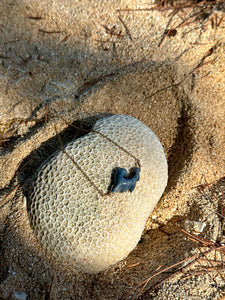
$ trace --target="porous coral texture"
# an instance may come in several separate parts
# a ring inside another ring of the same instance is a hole
[[[97,121],[90,133],[69,143],[65,148],[66,154],[61,150],[57,152],[41,166],[33,183],[28,199],[28,210],[31,226],[39,242],[49,255],[67,265],[73,265],[80,271],[90,273],[97,273],[124,258],[133,250],[140,238],[146,221],[162,194],[167,183],[167,163],[161,143],[152,131],[140,121],[130,116],[114,115]],[[140,160],[141,168],[140,178],[133,192],[117,193],[107,193],[111,183],[113,170],[118,167],[125,168],[128,172],[138,164],[136,159]]]

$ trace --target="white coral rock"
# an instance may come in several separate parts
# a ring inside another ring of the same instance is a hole
[[[90,273],[98,273],[126,257],[136,246],[144,229],[146,221],[162,194],[167,184],[167,164],[164,152],[161,144],[153,132],[141,122],[133,117],[121,115],[115,115],[101,119],[96,122],[91,132],[69,143],[65,148],[66,153],[82,168],[83,173],[63,151],[58,151],[40,167],[28,198],[28,212],[31,226],[38,241],[46,251],[48,255],[52,256],[65,265],[72,265],[80,271]],[[106,194],[110,185],[113,168],[117,167],[124,168],[128,171],[135,166],[136,161],[132,155],[140,160],[141,166],[140,179],[137,183],[134,191],[119,192]],[[83,171],[90,178],[93,184],[85,177]],[[96,190],[95,186],[106,195],[102,195]],[[119,144],[125,151],[118,147],[115,143]],[[103,137],[99,132],[108,137],[109,139]]]

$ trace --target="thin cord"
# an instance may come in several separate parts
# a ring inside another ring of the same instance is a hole
[[[61,117],[58,118],[60,118],[69,126],[71,126],[78,130],[81,130],[85,132],[92,132],[96,133],[100,135],[115,145],[127,154],[133,158],[136,162],[139,168],[141,169],[141,167],[140,160],[138,159],[132,154],[117,143],[102,133],[96,130],[90,129],[91,130],[81,128],[70,123],[68,121]],[[52,116],[55,117],[59,117],[57,116]]]
[[[63,118],[59,117],[60,118],[68,125],[73,127],[78,130],[81,130],[85,132],[93,132],[98,134],[109,141],[115,145],[120,149],[133,158],[136,162],[139,168],[141,169],[141,167],[140,160],[138,159],[132,154],[117,143],[99,131],[90,129],[91,130],[84,129],[69,123],[68,121]],[[63,143],[62,142],[61,137],[57,130],[56,125],[55,126],[56,133],[60,144],[60,147],[63,153],[75,164],[79,171],[80,171],[101,196],[104,196],[104,194],[95,184],[89,177],[86,173],[86,172],[82,170],[82,169],[79,165],[73,158],[73,157],[68,154],[63,147]],[[54,117],[58,117],[56,116],[51,116]]]
[[[94,183],[89,177],[82,169],[76,161],[67,153],[63,147],[62,141],[60,136],[58,132],[57,131],[56,125],[55,128],[57,135],[60,145],[60,147],[62,151],[62,152],[66,154],[68,158],[70,158],[72,161],[76,166],[82,173],[85,177],[97,191],[101,196],[104,196],[104,194],[101,190],[100,191]]]

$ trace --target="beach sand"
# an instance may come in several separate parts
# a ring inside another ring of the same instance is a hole
[[[224,250],[214,251],[211,247],[220,247],[224,242],[223,230],[225,182],[224,178],[225,162],[224,156],[225,144],[225,4],[208,4],[176,9],[151,9],[157,5],[150,1],[74,1],[2,0],[0,11],[0,29],[1,33],[0,50],[0,115],[2,138],[0,165],[1,210],[0,219],[0,299],[15,299],[15,292],[24,292],[28,299],[102,299],[135,299],[140,292],[142,299],[222,299],[225,295],[225,275],[223,271]],[[60,131],[65,143],[79,133],[74,129],[68,128],[68,122],[87,126],[87,120],[96,119],[106,114],[124,114],[136,117],[153,130],[162,143],[168,160],[169,176],[168,186],[158,204],[146,223],[146,229],[138,245],[127,258],[98,275],[74,274],[56,263],[52,263],[38,244],[30,228],[24,201],[23,186],[43,160],[60,147],[55,130]],[[187,221],[197,221],[206,226],[198,238],[205,238],[204,245],[187,237]],[[154,277],[145,284],[139,284],[156,273],[185,259],[186,261]],[[195,257],[199,260],[185,268]],[[181,1],[173,5],[183,5]],[[202,255],[211,248],[209,254]]]

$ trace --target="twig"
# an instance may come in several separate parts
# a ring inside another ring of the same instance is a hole
[[[225,283],[225,278],[222,274],[216,267],[214,264],[213,266],[213,264],[208,258],[204,252],[202,251],[198,245],[196,245],[197,244],[193,242],[203,256],[205,257],[208,262],[212,267],[220,276]]]
[[[115,11],[122,12],[135,12],[150,11],[155,10],[162,11],[177,10],[177,11],[182,9],[199,7],[203,7],[203,6],[208,4],[208,5],[224,3],[223,1],[217,2],[219,1],[211,1],[207,3],[208,2],[204,0],[199,2],[192,1],[188,1],[183,4],[179,5],[171,6],[156,6],[149,8],[129,9],[131,8],[123,9],[118,9]]]
[[[66,41],[71,35],[72,34],[69,34],[65,36],[58,44],[60,44]]]
[[[166,282],[170,280],[176,276],[179,275],[183,274],[185,270],[192,266],[193,265],[197,262],[202,259],[202,254],[200,253],[189,258],[189,259],[193,259],[192,261],[183,267],[181,268],[165,279],[163,280],[159,280],[161,281],[157,283],[152,287],[146,291],[143,295],[148,295],[159,288],[161,286]],[[215,250],[219,250],[221,248],[225,248],[223,247],[213,247],[208,250],[204,252],[205,255],[210,253]],[[167,269],[162,270],[163,271]],[[182,261],[183,262],[186,260]],[[172,265],[171,268],[173,267]]]
[[[223,254],[225,254],[224,249],[225,251],[225,246],[222,246],[218,243],[213,242],[209,240],[193,235],[182,229],[178,228],[176,228],[188,237],[191,241],[195,243],[198,242],[204,246],[210,247],[207,251],[203,252],[198,246],[199,251],[201,252],[189,258],[187,258],[160,271],[154,274],[150,277],[140,283],[136,286],[127,294],[121,299],[123,299],[127,298],[130,294],[138,288],[142,286],[141,290],[138,294],[136,298],[137,299],[143,292],[148,283],[155,277],[163,273],[176,266],[186,262],[192,259],[192,261],[188,263],[183,267],[182,267],[166,278],[166,279],[162,280],[146,291],[143,295],[148,294],[148,295],[152,292],[159,288],[161,286],[166,282],[170,280],[176,276],[184,273],[184,271],[196,263],[197,261],[202,260],[203,256],[208,262],[209,260],[206,255],[212,252],[213,251],[218,251]],[[219,269],[214,266],[213,263],[209,262],[214,270],[218,271],[218,272],[224,280],[225,282],[225,280]]]
[[[37,20],[42,20],[44,18],[37,16],[29,16],[28,19]]]
[[[209,183],[206,182],[205,184],[200,184],[196,186],[192,187],[192,189],[196,189],[197,187],[197,190],[201,193],[202,193],[204,189],[205,189],[213,184],[215,184],[216,180],[214,181],[213,181]]]
[[[121,300],[124,299],[126,299],[131,293],[144,284],[146,287],[146,283],[148,284],[153,278],[175,267],[188,261],[192,259],[193,261],[188,264],[188,266],[191,264],[193,264],[199,259],[202,257],[201,254],[196,254],[191,257],[187,258],[172,265],[163,269],[160,271],[154,274],[148,278],[137,285],[128,292],[130,293],[128,293],[121,298]],[[183,273],[184,268],[188,267],[187,266],[186,264],[186,266],[171,275],[166,279],[160,282],[157,286],[161,285],[161,283],[163,283],[171,278],[172,278],[179,273]],[[140,292],[138,295],[139,298],[140,294]]]
[[[180,229],[181,232],[186,235],[189,240],[198,242],[200,243],[204,246],[209,247],[216,246],[220,246],[220,244],[218,244],[205,238],[201,237],[198,236],[190,233],[183,229]]]
[[[215,270],[214,268],[208,268],[208,269],[192,273],[192,274],[182,277],[182,280],[188,279],[192,277],[203,275],[208,274],[208,272],[212,271],[216,271]],[[225,270],[225,268],[222,268],[218,270],[223,271]]]
[[[45,300],[51,300],[51,298],[53,287],[54,279],[54,275],[52,275],[50,287],[49,291],[45,294]]]
[[[55,34],[62,33],[62,31],[50,31],[42,29],[39,29],[39,32],[49,34]]]
[[[140,262],[136,262],[138,263],[134,263],[126,266],[128,267],[126,268],[131,268],[140,264]]]
[[[117,38],[121,38],[122,36],[122,30],[119,30],[119,32],[116,31],[117,28],[116,25],[112,26],[112,28],[108,28],[108,26],[107,26],[103,24],[102,23],[102,27],[105,28],[107,34],[110,34],[112,36],[116,36]]]
[[[95,39],[96,42],[105,43],[116,44],[114,43],[119,44],[123,41],[115,41],[117,42],[108,40],[103,40]]]
[[[115,73],[113,72],[108,74],[107,74],[99,77],[90,81],[86,82],[82,87],[78,89],[77,94],[75,97],[75,98],[79,98],[79,96],[83,93],[85,93],[88,89],[92,87],[96,84],[102,81],[103,80],[104,80],[115,75]]]
[[[118,17],[121,22],[123,25],[125,29],[127,34],[129,37],[131,41],[133,41],[132,37],[128,28],[125,23],[120,16]]]

